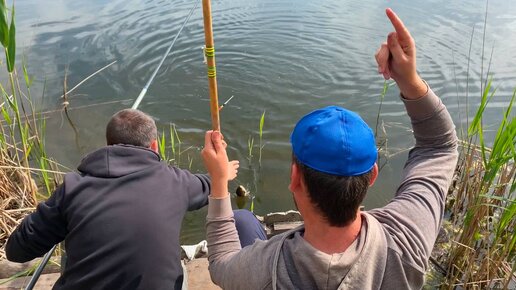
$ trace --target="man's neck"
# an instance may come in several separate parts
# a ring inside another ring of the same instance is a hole
[[[305,228],[304,239],[315,248],[325,253],[330,254],[341,253],[347,250],[348,248],[355,240],[359,236],[362,224],[362,218],[359,211],[356,218],[350,225],[343,227],[337,227],[331,226],[326,222],[318,217],[306,217],[304,222]]]

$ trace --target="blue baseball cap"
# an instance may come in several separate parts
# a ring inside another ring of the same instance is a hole
[[[296,125],[291,135],[291,142],[294,155],[301,163],[314,169],[326,173],[341,176],[356,176],[366,173],[372,169],[377,159],[377,149],[373,133],[369,126],[365,123],[359,115],[353,112],[337,106],[330,106],[312,112],[304,116]]]

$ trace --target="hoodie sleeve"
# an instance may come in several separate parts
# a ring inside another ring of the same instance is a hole
[[[189,203],[188,211],[200,209],[208,204],[208,197],[210,193],[211,180],[208,174],[193,174],[189,174],[192,175],[191,181],[188,187]]]
[[[452,118],[441,100],[429,89],[426,95],[416,100],[403,100],[412,124],[413,132],[416,142],[415,146],[410,152],[402,173],[402,180],[393,199],[385,207],[369,211],[382,225],[395,242],[397,249],[402,255],[404,262],[414,266],[420,271],[425,271],[427,262],[439,231],[443,216],[446,196],[451,183],[458,157],[457,146],[457,139]]]
[[[178,167],[170,166],[170,170],[174,172],[180,183],[186,192],[185,193],[188,198],[188,211],[198,210],[208,204],[208,196],[210,192],[211,180],[208,174],[192,174],[190,171],[177,168]]]
[[[5,248],[7,259],[13,262],[26,262],[43,255],[51,249],[56,244],[64,240],[67,232],[67,226],[66,221],[62,214],[61,208],[65,190],[63,184],[51,195],[49,199],[41,203],[37,206],[36,211],[23,219],[21,223],[11,235],[8,240]]]

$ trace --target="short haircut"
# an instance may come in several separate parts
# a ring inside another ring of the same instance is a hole
[[[124,109],[113,115],[107,125],[106,130],[106,137],[107,145],[123,144],[143,147],[148,148],[150,147],[153,141],[157,139],[157,129],[154,120],[146,114],[138,110],[130,109]]]
[[[343,227],[352,223],[356,218],[357,212],[365,196],[370,185],[373,169],[364,174],[356,176],[339,176],[321,172],[303,164],[293,155],[293,163],[295,163],[300,171],[308,190],[309,196],[311,201],[329,224],[336,227]]]

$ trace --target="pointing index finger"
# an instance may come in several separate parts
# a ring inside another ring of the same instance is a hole
[[[402,40],[410,39],[411,37],[410,33],[401,20],[394,12],[392,9],[388,8],[386,11],[387,16],[391,22],[399,38]]]

